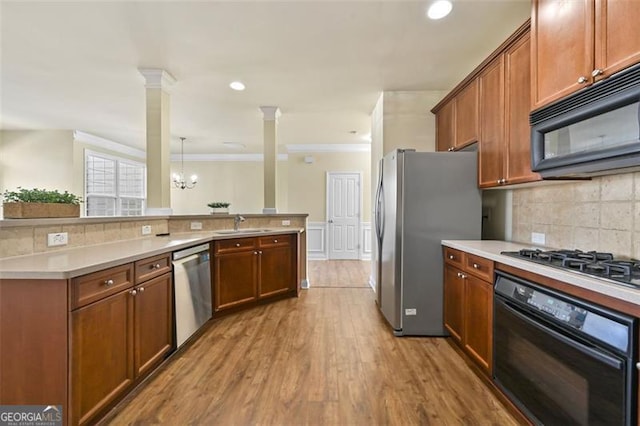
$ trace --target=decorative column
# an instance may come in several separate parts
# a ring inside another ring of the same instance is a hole
[[[146,160],[147,186],[147,200],[146,215],[168,215],[172,214],[170,193],[171,187],[170,164],[170,102],[169,87],[176,82],[175,78],[163,69],[139,69],[139,71],[146,79]]]
[[[277,122],[281,112],[277,106],[261,106],[260,108],[263,114],[264,168],[264,204],[263,213],[277,213],[276,205],[277,195]]]

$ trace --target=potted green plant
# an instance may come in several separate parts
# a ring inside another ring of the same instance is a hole
[[[211,202],[207,204],[211,209],[211,213],[214,214],[218,213],[225,214],[229,213],[229,209],[230,203],[228,202]]]
[[[35,188],[31,189],[26,189],[18,187],[16,191],[12,191],[6,190],[3,194],[3,212],[4,218],[49,218],[72,217],[79,217],[81,198],[66,191],[62,193],[57,190],[48,190]]]

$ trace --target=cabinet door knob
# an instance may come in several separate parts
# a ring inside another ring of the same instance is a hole
[[[479,265],[475,263],[473,264],[473,268],[478,269],[479,269]]]
[[[584,84],[589,80],[584,76],[580,76],[577,81],[580,84]]]
[[[138,291],[142,293],[142,291],[143,293],[145,289],[144,287],[140,287],[139,286]]]
[[[240,243],[236,243],[236,247],[240,247]]]
[[[454,255],[449,255],[449,259],[452,260],[454,259]]]
[[[449,152],[453,152],[454,151],[454,147],[450,147],[446,150]]]
[[[274,239],[274,243],[277,243],[279,241],[276,239]]]
[[[601,69],[594,69],[592,72],[592,77],[596,77],[603,74],[603,70]]]
[[[256,255],[259,253],[256,251],[255,250],[253,254]]]
[[[112,279],[107,279],[109,280],[105,280],[104,283],[106,286],[110,286],[114,284],[114,280]]]
[[[136,296],[137,292],[138,291],[134,289],[130,291],[130,293],[132,296]]]
[[[257,252],[261,255],[263,252],[261,251]]]
[[[462,274],[459,272],[458,271],[457,276],[460,278],[462,278]]]
[[[154,266],[153,264],[151,268],[154,269],[160,269],[161,267],[161,265],[159,264],[155,264]]]

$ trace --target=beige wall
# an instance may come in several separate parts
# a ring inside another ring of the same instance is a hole
[[[84,161],[85,149],[141,162],[145,160],[73,140],[73,131],[46,131],[2,131],[0,142],[0,190],[13,189],[17,186],[67,190],[82,196],[84,192]],[[197,174],[199,182],[193,190],[171,189],[171,205],[174,214],[209,214],[208,202],[215,201],[227,201],[231,203],[230,212],[235,213],[261,213],[263,208],[263,162],[226,162],[222,161],[192,162],[186,161],[185,166],[185,175]],[[292,154],[287,161],[278,161],[277,202],[277,212],[312,213],[310,220],[325,221],[326,171],[358,171],[363,173],[363,188],[370,187],[370,153],[328,153]],[[371,194],[363,189],[363,221],[370,221],[370,206]],[[317,161],[312,164],[304,164],[304,155],[313,155]],[[171,174],[180,170],[180,164],[174,161],[171,165]]]
[[[513,241],[531,243],[531,232],[537,232],[546,234],[546,245],[558,248],[576,248],[584,250],[596,250],[608,252],[621,256],[640,257],[640,173],[629,173],[595,178],[591,181],[577,182],[513,190]]]
[[[198,182],[195,188],[188,190],[184,190],[173,188],[171,192],[171,206],[174,214],[204,214],[209,213],[208,203],[215,201],[231,202],[230,213],[262,213],[263,203],[262,191],[263,187],[263,167],[262,162],[185,162],[185,175],[189,176],[195,173],[198,177]],[[171,163],[171,170],[172,174],[180,171],[180,163]]]
[[[73,152],[73,131],[63,130],[15,131],[3,129],[0,133],[0,192],[7,190],[14,190],[19,186],[25,188],[42,188],[50,190],[73,191],[74,171],[72,166]]]
[[[349,153],[334,153],[290,154],[288,162],[288,207],[290,212],[309,213],[309,221],[326,221],[326,180],[327,172],[362,172],[362,178],[361,184],[363,201],[362,220],[368,223],[371,219],[371,193],[366,189],[370,187],[370,152],[353,152]],[[305,155],[312,155],[315,161],[311,164],[304,163]]]
[[[418,151],[435,151],[435,116],[429,111],[445,94],[440,91],[397,91],[383,93],[383,154],[398,148],[416,149]]]

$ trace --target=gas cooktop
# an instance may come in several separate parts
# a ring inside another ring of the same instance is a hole
[[[640,260],[621,258],[614,258],[613,254],[593,251],[569,250],[557,250],[545,251],[538,249],[523,249],[514,252],[506,251],[501,254],[565,270],[581,273],[631,287],[640,289]]]

